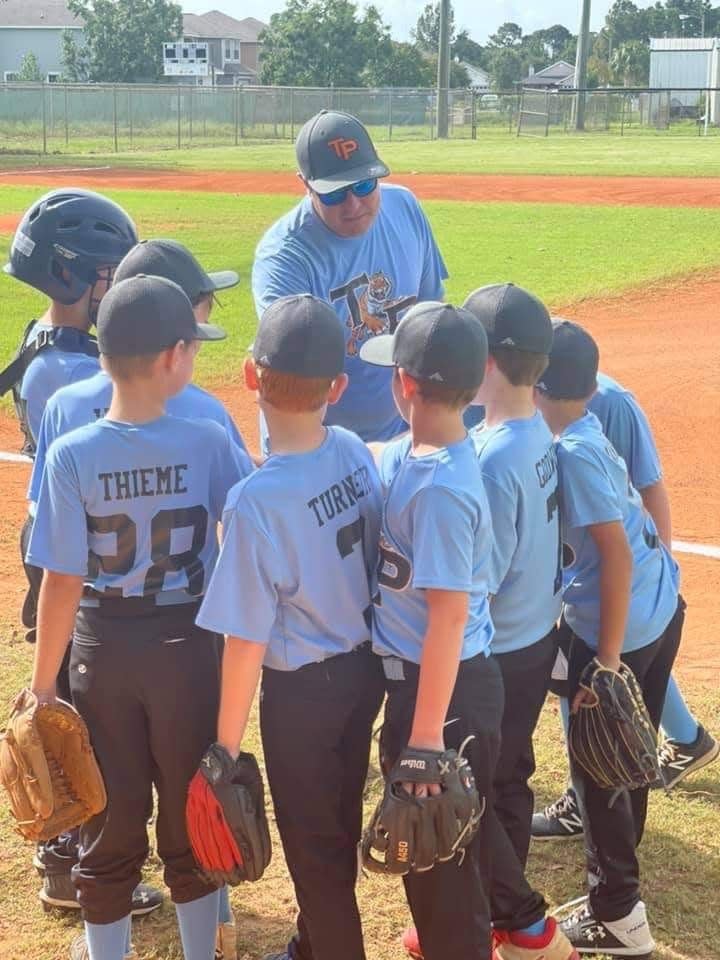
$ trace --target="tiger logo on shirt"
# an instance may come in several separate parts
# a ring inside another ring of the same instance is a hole
[[[409,308],[418,299],[414,295],[394,298],[390,296],[393,289],[393,280],[380,270],[370,274],[362,273],[341,286],[330,291],[330,303],[345,298],[348,309],[348,313],[345,323],[350,332],[346,348],[348,356],[357,356],[364,340],[371,336],[393,332],[399,320],[399,313]]]

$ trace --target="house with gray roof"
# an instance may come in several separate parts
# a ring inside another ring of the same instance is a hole
[[[521,86],[525,88],[548,89],[574,89],[575,65],[562,60],[533,73],[521,81]]]
[[[76,42],[82,42],[83,23],[68,10],[65,0],[0,0],[0,82],[14,80],[26,54],[33,52],[37,58],[42,77],[49,82],[59,80],[62,70],[62,34],[66,29],[77,33]]]
[[[208,63],[215,84],[256,84],[258,80],[259,61],[261,44],[258,38],[267,25],[256,18],[248,17],[240,20],[215,10],[200,15],[188,13],[183,15],[183,40],[189,42],[207,41]]]

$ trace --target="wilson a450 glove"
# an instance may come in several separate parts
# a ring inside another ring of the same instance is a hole
[[[484,809],[484,798],[481,804],[470,767],[466,759],[453,750],[433,751],[407,748],[401,755],[386,780],[383,796],[363,834],[361,845],[361,861],[369,871],[396,875],[429,870],[438,862],[450,860],[470,843],[476,831]],[[401,782],[428,784],[439,783],[442,791],[438,795],[419,798],[406,792]]]
[[[661,779],[657,751],[657,733],[649,716],[640,687],[633,672],[626,664],[622,664],[617,672],[604,667],[595,659],[583,670],[579,685],[593,694],[592,702],[582,704],[576,714],[571,715],[568,739],[571,754],[574,760],[597,785],[606,789],[631,790],[647,786]]]
[[[258,881],[271,860],[271,843],[265,810],[263,781],[255,756],[241,752],[235,761],[222,746],[216,743],[207,750],[189,786],[186,808],[186,825],[194,856],[202,874],[213,882],[235,885],[243,881]]]
[[[107,801],[104,785],[83,719],[71,705],[61,701],[39,704],[34,694],[27,689],[18,694],[5,731],[0,740],[0,779],[9,795],[11,810],[20,833],[28,840],[45,841],[78,826],[105,808]]]

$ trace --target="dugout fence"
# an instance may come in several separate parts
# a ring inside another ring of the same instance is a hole
[[[321,108],[337,108],[355,114],[368,126],[375,140],[431,140],[435,137],[436,93],[433,89],[365,88],[214,87],[167,83],[153,85],[45,84],[5,83],[0,84],[0,152],[81,153],[237,145],[246,140],[293,140],[302,124]],[[685,134],[717,134],[720,129],[720,90],[654,90],[646,89],[585,91],[585,131],[624,135],[665,132]],[[449,91],[449,136],[453,139],[479,139],[524,135],[547,136],[574,132],[573,116],[578,91],[519,90],[508,94],[456,89]]]

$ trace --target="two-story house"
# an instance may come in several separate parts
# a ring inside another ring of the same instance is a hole
[[[267,25],[252,17],[239,20],[214,10],[201,15],[183,14],[184,40],[190,42],[207,42],[210,82],[216,84],[257,84],[260,50],[259,36]]]

